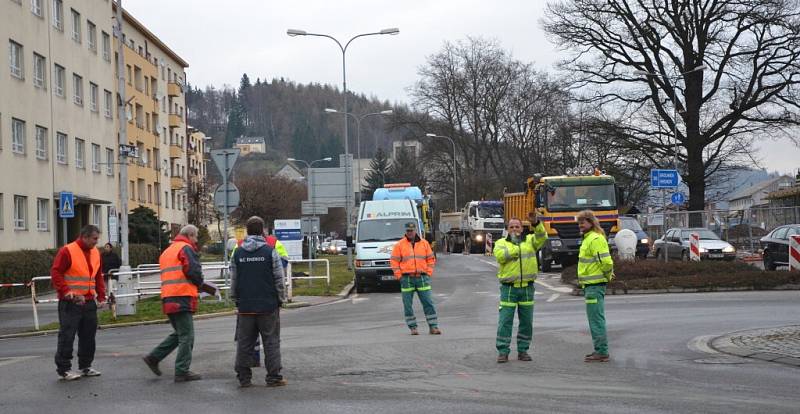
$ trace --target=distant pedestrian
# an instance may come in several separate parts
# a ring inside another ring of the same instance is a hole
[[[55,360],[58,375],[61,380],[70,381],[85,377],[100,376],[100,372],[92,368],[95,351],[95,339],[97,328],[97,307],[103,305],[106,299],[105,284],[101,274],[102,262],[100,253],[96,247],[100,233],[96,226],[88,225],[83,227],[77,240],[62,247],[55,257],[51,270],[51,282],[58,295],[58,305],[59,325],[58,342]],[[78,373],[71,372],[74,340],[77,333],[78,339]]]
[[[492,256],[493,254],[493,247],[494,243],[493,241],[493,237],[491,233],[486,233],[485,238],[485,242],[484,255],[488,256]]]
[[[240,247],[235,250],[230,266],[232,279],[231,295],[238,309],[236,334],[237,342],[235,369],[241,387],[252,387],[252,368],[255,364],[253,349],[260,335],[264,344],[265,366],[267,371],[266,384],[269,388],[286,385],[286,381],[281,375],[280,332],[280,304],[287,302],[282,260],[278,250],[270,245],[264,236],[264,220],[255,216],[246,220],[247,236]]]
[[[417,324],[413,309],[413,299],[415,290],[422,304],[430,334],[440,335],[441,331],[438,327],[438,318],[433,301],[430,281],[434,270],[435,259],[429,243],[417,235],[417,226],[415,222],[410,222],[405,225],[405,236],[394,246],[391,256],[390,263],[395,276],[400,282],[406,323],[410,330],[412,335],[418,335]]]
[[[170,246],[161,254],[160,259],[162,310],[168,317],[174,331],[143,359],[153,373],[160,376],[159,362],[177,348],[178,352],[175,364],[175,382],[182,382],[200,380],[201,376],[190,371],[194,341],[193,314],[197,309],[199,292],[198,288],[203,285],[203,274],[197,251],[198,228],[193,225],[185,225]]]
[[[579,213],[577,217],[579,228],[583,235],[579,253],[578,273],[578,282],[584,291],[587,316],[594,346],[594,352],[585,356],[585,362],[607,362],[609,358],[608,343],[604,310],[604,298],[607,285],[614,277],[612,260],[605,234],[597,219],[591,211],[585,210]]]
[[[500,286],[499,317],[496,340],[496,348],[498,352],[497,363],[508,363],[513,332],[515,310],[518,315],[519,323],[517,338],[518,361],[531,361],[532,359],[528,352],[533,339],[533,325],[535,282],[538,272],[537,252],[547,240],[547,234],[543,225],[536,213],[531,213],[529,220],[534,230],[533,234],[524,234],[521,219],[511,218],[507,223],[508,236],[497,241],[494,248],[494,254],[499,266],[497,276]]]
[[[113,245],[110,243],[106,243],[103,249],[101,257],[102,261],[102,271],[105,283],[108,285],[108,281],[110,277],[110,273],[112,270],[116,270],[120,268],[121,264],[121,260],[119,256],[113,249]]]

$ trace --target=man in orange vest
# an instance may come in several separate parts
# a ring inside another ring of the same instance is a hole
[[[417,227],[415,222],[410,222],[405,225],[405,235],[394,247],[391,255],[390,264],[395,276],[400,282],[406,323],[410,330],[412,335],[418,335],[417,324],[412,305],[414,293],[416,291],[422,304],[430,334],[435,335],[440,335],[441,331],[438,327],[438,318],[433,302],[430,282],[433,271],[435,260],[432,250],[428,242],[417,235]]]
[[[159,264],[161,276],[161,295],[163,312],[167,315],[174,330],[164,341],[142,359],[156,376],[161,374],[158,364],[176,348],[178,349],[175,365],[175,382],[183,382],[199,380],[201,376],[189,370],[191,362],[194,339],[193,314],[197,309],[199,293],[198,289],[203,283],[203,274],[197,251],[198,228],[193,225],[185,225],[170,246],[160,255]]]
[[[101,271],[102,266],[100,253],[96,248],[100,232],[96,226],[88,225],[83,227],[77,240],[62,247],[55,257],[51,270],[51,282],[58,295],[59,331],[55,362],[60,380],[70,381],[85,377],[98,376],[102,374],[91,367],[95,352],[95,339],[97,327],[97,308],[105,303],[106,297],[105,286]],[[72,372],[71,369],[74,340],[77,333],[78,339],[78,353],[79,373]]]

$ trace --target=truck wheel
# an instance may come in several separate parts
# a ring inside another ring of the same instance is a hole
[[[552,270],[552,260],[543,260],[541,264],[542,266],[542,272],[551,272]]]
[[[356,293],[364,293],[365,291],[364,287],[363,285],[359,283],[357,276],[354,280],[355,287]]]

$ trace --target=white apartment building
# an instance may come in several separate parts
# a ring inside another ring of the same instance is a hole
[[[111,6],[108,0],[1,0],[0,5],[0,39],[8,51],[6,60],[0,66],[0,250],[53,248],[61,244],[64,236],[57,214],[60,191],[72,191],[76,197],[75,218],[67,221],[67,239],[75,239],[81,226],[91,223],[101,227],[103,241],[108,239],[107,220],[110,209],[116,204],[118,191],[116,160],[117,138],[113,92],[115,88],[112,36]]]

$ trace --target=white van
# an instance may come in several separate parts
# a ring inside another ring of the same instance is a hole
[[[365,287],[394,286],[399,289],[399,283],[394,277],[389,261],[392,250],[397,241],[404,237],[406,223],[413,222],[419,227],[419,218],[414,200],[382,200],[378,201],[365,201],[360,204],[356,232],[355,283],[356,291],[360,293],[365,291]]]

